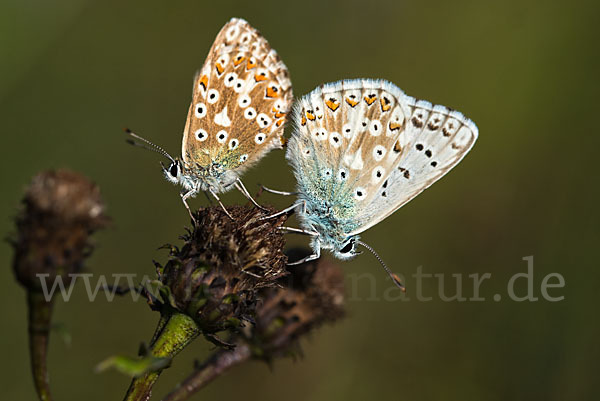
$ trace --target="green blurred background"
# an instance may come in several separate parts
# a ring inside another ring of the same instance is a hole
[[[394,270],[407,276],[409,302],[384,300],[392,285],[374,258],[366,254],[344,264],[350,295],[347,320],[314,333],[306,343],[303,361],[277,361],[273,370],[252,362],[213,382],[197,399],[218,400],[354,400],[377,399],[428,400],[598,400],[599,321],[595,294],[600,283],[595,255],[598,239],[597,131],[599,51],[598,2],[375,1],[217,2],[7,0],[0,5],[0,111],[2,130],[0,233],[9,235],[25,184],[41,169],[64,166],[82,172],[99,183],[115,225],[95,237],[98,247],[88,264],[89,272],[153,274],[152,258],[164,262],[167,254],[156,247],[175,240],[189,220],[175,188],[161,178],[157,155],[126,146],[122,129],[127,126],[177,154],[190,97],[193,73],[200,67],[217,32],[232,16],[243,17],[263,33],[289,67],[296,96],[303,95],[319,84],[344,78],[377,77],[391,80],[411,95],[458,109],[477,122],[481,135],[473,150],[455,170],[407,206],[363,235],[365,241],[375,247]],[[120,400],[130,380],[113,371],[95,375],[93,366],[114,353],[134,355],[140,341],[149,339],[158,317],[142,302],[134,303],[128,298],[89,302],[80,283],[69,303],[57,302],[55,321],[66,324],[73,338],[69,347],[55,334],[51,342],[49,368],[56,400]],[[2,319],[1,400],[34,400],[28,364],[24,291],[13,282],[10,245],[0,244],[0,315]],[[523,257],[534,255],[536,297],[543,277],[555,271],[565,276],[566,288],[552,290],[550,295],[565,296],[562,302],[514,302],[505,296],[509,277],[527,269]],[[447,293],[452,295],[452,274],[463,274],[465,296],[472,294],[468,274],[492,273],[480,291],[486,302],[444,302],[437,296],[437,281],[425,280],[424,293],[435,297],[429,303],[415,300],[413,274],[421,265],[424,272],[445,274]],[[256,182],[292,190],[292,178],[281,151],[274,151],[243,180],[254,192]],[[199,340],[177,359],[157,384],[156,396],[162,395],[191,369],[193,359],[207,355],[211,347]],[[266,195],[261,201],[285,207],[290,200]],[[224,197],[226,203],[245,202],[235,191]],[[207,201],[201,196],[190,203],[196,208]],[[307,243],[303,238],[289,237],[293,244]],[[505,295],[499,303],[492,300],[496,292]],[[366,271],[370,277],[354,280]]]

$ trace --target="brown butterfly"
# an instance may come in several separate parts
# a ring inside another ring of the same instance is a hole
[[[181,159],[172,157],[161,148],[129,131],[130,136],[147,144],[142,146],[160,153],[172,161],[167,169],[163,164],[163,172],[168,181],[182,186],[181,197],[188,211],[192,215],[186,200],[202,192],[212,195],[227,212],[217,195],[236,187],[259,208],[240,180],[242,173],[261,159],[270,150],[284,145],[283,130],[293,98],[289,73],[285,65],[261,34],[242,19],[232,18],[221,30],[214,41],[204,65],[194,78],[193,98],[188,113],[183,135]]]

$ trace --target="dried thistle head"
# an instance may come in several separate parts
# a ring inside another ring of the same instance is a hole
[[[341,267],[322,257],[321,259],[290,268],[291,274],[279,280],[281,286],[265,289],[260,293],[260,302],[257,308],[255,326],[244,332],[245,339],[251,346],[255,357],[269,361],[274,357],[285,355],[299,350],[299,338],[325,323],[336,321],[344,316],[344,279]],[[308,251],[295,249],[289,252],[290,259],[297,260],[309,254]]]
[[[180,249],[172,247],[170,257],[165,266],[158,268],[159,281],[168,289],[170,305],[193,318],[205,334],[215,333],[230,327],[238,327],[243,319],[251,319],[255,308],[257,291],[262,288],[276,285],[276,280],[288,273],[285,268],[287,259],[283,252],[284,240],[282,232],[278,229],[286,220],[285,216],[274,219],[260,220],[269,213],[253,207],[228,206],[228,211],[233,218],[233,221],[218,207],[201,208],[195,215],[196,223],[194,230],[182,237],[184,244]]]
[[[40,289],[39,274],[49,274],[50,281],[61,275],[64,281],[69,281],[69,274],[80,272],[85,259],[91,252],[90,235],[96,230],[105,226],[108,222],[98,187],[84,176],[69,170],[62,169],[44,171],[35,176],[27,189],[23,199],[24,209],[16,216],[17,235],[11,239],[15,252],[13,263],[14,272],[19,282],[29,289]]]

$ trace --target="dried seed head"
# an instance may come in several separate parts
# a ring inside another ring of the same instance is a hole
[[[343,273],[340,267],[327,259],[321,259],[293,267],[290,275],[280,280],[282,287],[265,289],[261,292],[260,301],[256,313],[256,323],[254,327],[244,332],[247,341],[251,344],[255,357],[270,360],[274,357],[284,355],[299,349],[298,339],[315,328],[327,322],[333,322],[344,316],[344,294]],[[290,260],[296,260],[307,255],[307,252],[295,249],[289,252]]]
[[[90,255],[92,247],[89,237],[93,232],[107,224],[108,220],[104,213],[104,206],[97,186],[82,175],[68,170],[49,170],[36,175],[27,189],[23,200],[24,208],[16,218],[17,231],[16,238],[11,239],[15,250],[13,266],[17,279],[29,289],[40,289],[39,274],[49,274],[48,280],[52,280],[57,276],[62,276],[64,282],[70,280],[68,275],[80,271],[85,258]]]
[[[257,290],[261,288],[276,285],[276,280],[287,274],[285,267],[287,259],[283,252],[284,240],[282,232],[278,228],[287,220],[285,216],[275,219],[260,220],[269,213],[252,207],[228,206],[228,211],[234,219],[232,220],[218,207],[202,208],[195,215],[197,223],[194,230],[181,238],[186,242],[180,250],[172,246],[170,258],[165,266],[158,269],[159,279],[168,290],[171,304],[178,310],[191,316],[198,324],[205,334],[217,332],[232,326],[237,327],[243,319],[251,319],[254,310]]]

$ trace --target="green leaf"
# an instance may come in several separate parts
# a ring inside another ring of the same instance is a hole
[[[110,368],[112,368],[122,373],[132,377],[140,377],[148,373],[158,371],[170,366],[171,358],[156,357],[149,355],[141,359],[118,355],[116,356],[112,356],[99,363],[96,367],[95,372],[102,372]]]

